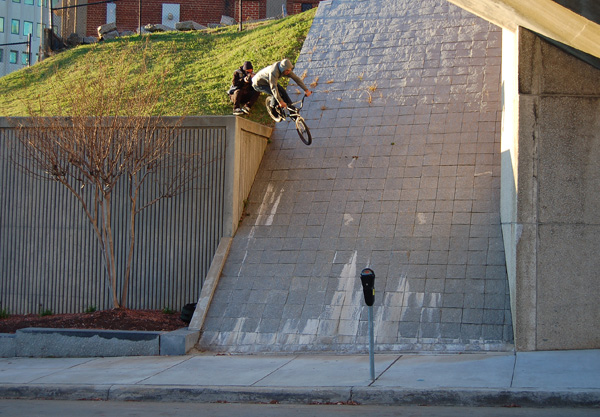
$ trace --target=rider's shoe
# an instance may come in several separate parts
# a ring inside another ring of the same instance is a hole
[[[241,109],[243,113],[248,114],[250,113],[250,108],[246,105],[244,105]]]
[[[277,109],[272,109],[271,118],[277,123],[282,121],[283,119],[279,113]]]
[[[266,109],[269,115],[275,122],[279,122],[283,120],[282,116],[281,115],[279,107],[276,104],[276,100],[271,96],[267,98],[265,105],[266,105]]]
[[[235,108],[233,112],[233,115],[241,115],[245,114],[243,110],[239,108]]]

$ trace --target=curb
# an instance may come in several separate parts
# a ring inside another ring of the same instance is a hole
[[[30,384],[0,384],[0,399],[27,399],[32,400],[36,399],[45,400],[49,399],[62,400],[109,400],[110,386],[80,385],[61,385],[59,384],[50,386]]]
[[[369,405],[423,405],[436,406],[509,407],[513,406],[522,407],[592,407],[596,408],[600,406],[600,390],[566,390],[562,391],[552,390],[518,389],[485,389],[453,388],[425,389],[403,388],[393,389],[365,387],[353,388],[352,400],[360,404]]]
[[[549,390],[487,389],[412,389],[408,388],[388,389],[369,387],[324,387],[320,388],[306,387],[245,387],[126,385],[54,385],[50,387],[32,384],[0,384],[0,399],[96,400],[115,401],[176,402],[214,403],[218,402],[241,403],[316,404],[331,404],[348,403],[364,405],[415,405],[432,406],[543,407],[571,407],[600,408],[600,390],[567,390],[563,391]]]
[[[119,401],[146,401],[181,402],[200,402],[257,403],[308,404],[344,403],[350,401],[352,388],[348,387],[325,387],[321,388],[305,387],[260,387],[182,386],[114,386],[109,392],[109,399]]]

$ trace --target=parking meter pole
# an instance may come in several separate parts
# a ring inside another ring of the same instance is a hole
[[[369,346],[370,368],[370,376],[372,381],[375,381],[374,353],[374,334],[373,311],[373,305],[368,307],[369,331]]]

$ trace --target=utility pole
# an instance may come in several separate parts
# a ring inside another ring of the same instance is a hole
[[[142,0],[139,0],[138,11],[138,22],[139,34],[142,35],[142,28],[141,24],[142,18]]]
[[[49,15],[49,27],[51,32],[55,31],[54,30],[53,23],[54,23],[53,14],[52,0],[46,0],[48,1]]]
[[[242,32],[241,31],[243,30],[242,23],[242,0],[239,0],[239,24],[238,31]]]
[[[28,54],[27,66],[29,67],[31,66],[32,50],[32,33],[29,33],[27,39],[27,56]]]
[[[45,45],[44,26],[44,12],[43,1],[42,1],[38,4],[40,4],[40,35],[39,33],[40,39],[39,56],[38,60],[41,62],[44,58]]]

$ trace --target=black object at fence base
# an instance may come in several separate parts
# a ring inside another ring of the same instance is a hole
[[[196,307],[197,303],[190,303],[183,306],[180,318],[180,319],[187,324],[189,324],[190,323]]]

